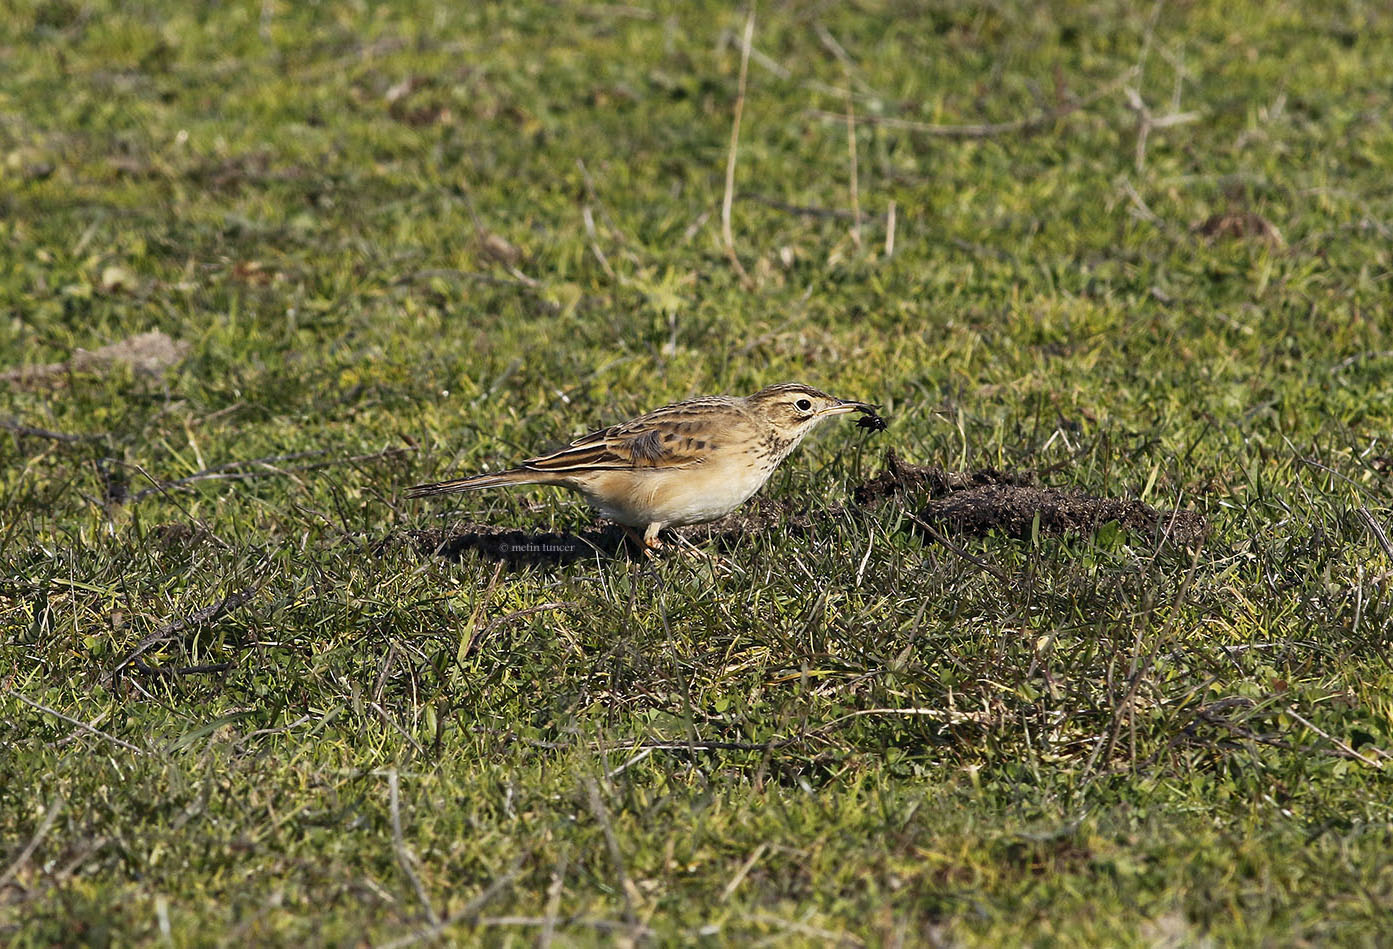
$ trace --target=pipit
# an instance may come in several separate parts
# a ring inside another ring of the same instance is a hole
[[[711,396],[674,403],[622,423],[583,436],[557,452],[533,458],[512,469],[413,487],[408,496],[421,497],[509,485],[554,484],[577,492],[600,513],[621,525],[645,551],[662,546],[657,535],[664,528],[707,522],[724,517],[758,491],[775,470],[813,428],[828,417],[863,412],[862,426],[875,431],[885,427],[872,404],[835,398],[801,383],[773,385],[747,397]]]

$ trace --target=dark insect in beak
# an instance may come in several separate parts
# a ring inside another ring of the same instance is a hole
[[[883,431],[888,427],[888,423],[878,414],[875,407],[868,404],[863,404],[858,407],[862,415],[857,421],[857,427],[873,433]]]

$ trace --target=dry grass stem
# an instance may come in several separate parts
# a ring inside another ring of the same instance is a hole
[[[769,844],[765,842],[758,845],[750,855],[741,865],[735,874],[723,889],[718,901],[722,903],[727,902],[762,856],[769,850]]]
[[[389,788],[389,801],[393,844],[398,863],[411,884],[431,926],[439,926],[440,920],[423,885],[415,869],[415,857],[404,842],[400,812],[399,793],[399,777],[396,768],[387,773]]]
[[[862,223],[859,192],[858,152],[856,138],[856,118],[853,98],[848,94],[846,108],[847,141],[849,161],[849,188],[853,222],[851,234],[855,247],[860,250],[862,245],[861,238],[861,229]]]
[[[16,876],[47,834],[64,806],[66,800],[60,795],[55,795],[49,802],[42,821],[30,839],[4,872],[0,874],[0,890],[3,890],[10,880]]]
[[[1298,713],[1293,706],[1288,706],[1285,710],[1285,714],[1313,732],[1328,741],[1345,755],[1381,770],[1383,766],[1383,762],[1368,757],[1355,749],[1343,740],[1316,725]],[[1374,751],[1386,759],[1391,756],[1376,747]]]
[[[633,885],[626,871],[622,852],[606,807],[601,796],[598,784],[594,779],[587,777],[584,782],[590,810],[603,834],[616,877],[617,888],[623,899],[625,921],[632,927],[638,927],[633,896]]]
[[[741,124],[745,99],[751,45],[755,22],[755,10],[752,6],[747,16],[742,36],[741,59],[726,168],[725,186],[721,210],[722,239],[725,251],[739,277],[742,284],[748,291],[755,285],[738,257],[735,247],[731,223],[731,214],[735,191],[735,177]]]
[[[120,747],[142,756],[149,754],[144,749],[107,733],[86,722],[68,715],[13,691],[6,689],[3,693],[29,706],[75,726],[88,733],[92,734]]]

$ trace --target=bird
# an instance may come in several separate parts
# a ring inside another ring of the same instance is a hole
[[[556,452],[528,459],[512,469],[414,486],[407,496],[421,498],[495,487],[536,484],[556,485],[577,492],[604,516],[618,523],[647,556],[663,546],[658,534],[662,529],[714,521],[727,515],[755,494],[811,430],[827,418],[862,412],[861,426],[877,432],[886,426],[871,403],[840,399],[800,382],[768,386],[746,397],[705,396],[669,404],[634,418],[584,435]]]

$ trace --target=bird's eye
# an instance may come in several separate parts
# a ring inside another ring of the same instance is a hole
[[[799,399],[795,404],[796,408],[801,411],[806,412],[811,410],[812,404],[810,400],[805,398],[803,399]]]

